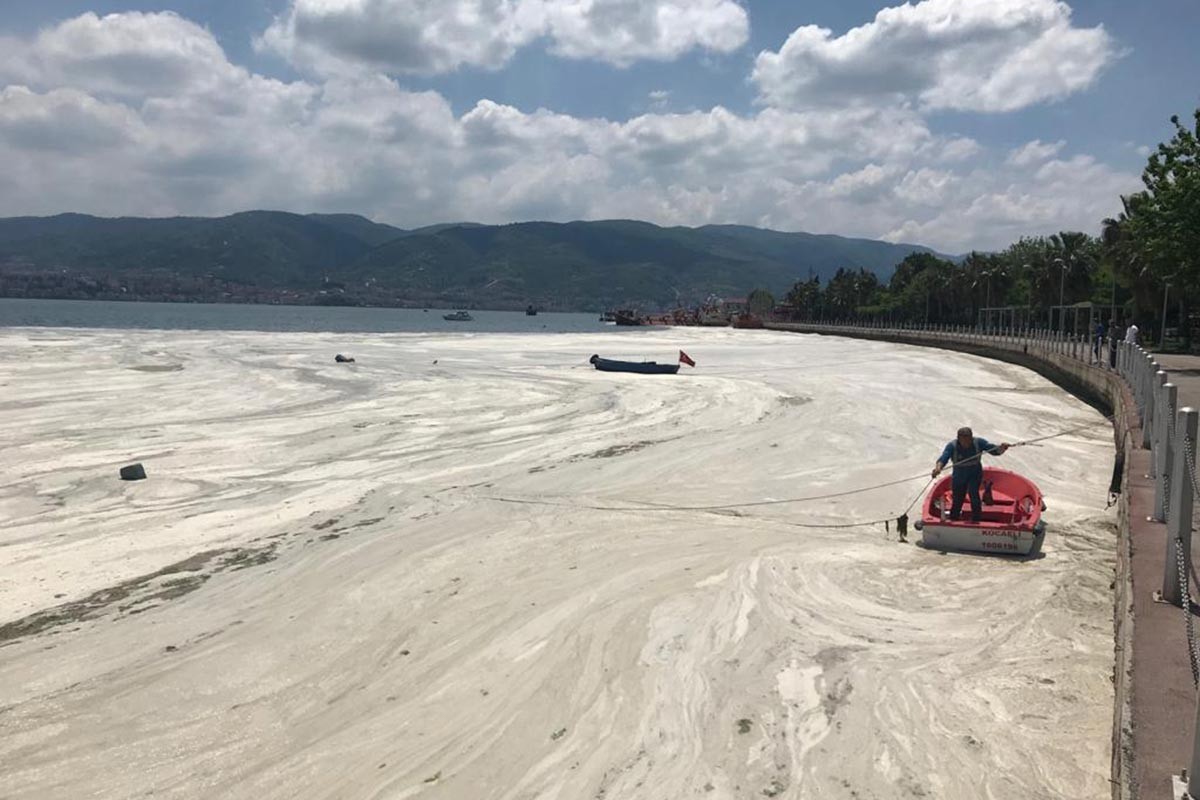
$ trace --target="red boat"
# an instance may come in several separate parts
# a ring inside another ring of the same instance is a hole
[[[921,519],[913,525],[922,532],[922,544],[929,549],[1020,555],[1035,555],[1039,553],[1045,536],[1045,523],[1040,519],[1045,506],[1041,492],[1033,482],[1011,471],[992,467],[983,468],[981,521],[972,521],[969,499],[965,500],[961,518],[957,522],[949,518],[952,503],[951,476],[947,476],[938,481],[925,499]]]

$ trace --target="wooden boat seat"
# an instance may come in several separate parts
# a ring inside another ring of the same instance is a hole
[[[1030,516],[1030,512],[1025,509],[1013,498],[993,491],[992,503],[983,502],[981,508],[980,521],[1004,524],[1018,524],[1023,520]],[[940,509],[952,509],[953,493],[949,490],[943,493],[939,503],[935,502],[936,507]],[[964,503],[963,516],[964,521],[970,521],[969,499],[965,499]]]

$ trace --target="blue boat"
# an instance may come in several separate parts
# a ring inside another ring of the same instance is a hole
[[[680,367],[679,363],[671,364],[660,364],[654,361],[644,362],[634,362],[606,359],[593,354],[588,361],[598,370],[609,372],[623,372],[643,374],[677,374]]]

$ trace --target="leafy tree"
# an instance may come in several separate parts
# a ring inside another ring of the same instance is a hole
[[[1176,285],[1189,287],[1191,295],[1200,292],[1200,108],[1195,113],[1195,130],[1181,124],[1178,117],[1171,117],[1176,132],[1171,141],[1160,145],[1150,157],[1142,178],[1146,188],[1145,197],[1139,200],[1134,218],[1134,235],[1139,242],[1143,256],[1156,278],[1162,280],[1174,273]]]
[[[1146,311],[1142,316],[1154,318],[1154,302],[1149,295],[1158,296],[1169,282],[1174,289],[1185,318],[1188,310],[1200,304],[1200,108],[1194,113],[1194,128],[1182,124],[1177,116],[1170,119],[1176,133],[1169,142],[1162,143],[1150,157],[1142,176],[1146,190],[1128,199],[1122,227],[1126,275],[1131,281],[1136,306]]]
[[[785,302],[793,308],[803,319],[811,319],[815,317],[820,306],[821,290],[819,278],[814,277],[808,280],[796,282],[786,295]]]
[[[761,316],[768,314],[772,311],[775,305],[775,298],[767,289],[755,289],[749,295],[747,299],[747,306],[750,312],[756,315]]]
[[[878,278],[873,272],[864,269],[854,270],[840,267],[827,286],[824,295],[824,307],[827,313],[838,318],[856,318],[860,316],[859,308],[873,304],[881,287]]]

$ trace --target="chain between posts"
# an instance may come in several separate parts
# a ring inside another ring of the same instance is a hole
[[[1197,478],[1197,469],[1194,445],[1190,438],[1185,435],[1183,441],[1185,452],[1185,464],[1189,473],[1194,488],[1198,495],[1200,495],[1200,482]]]
[[[1200,687],[1200,652],[1197,648],[1190,590],[1186,560],[1182,541],[1176,539],[1176,556],[1179,584],[1181,588],[1182,601],[1181,605],[1184,611],[1187,643],[1194,688]]]
[[[1194,687],[1200,688],[1200,650],[1197,646],[1194,623],[1188,560],[1182,538],[1177,536],[1174,541],[1181,599],[1181,605],[1184,611],[1187,643]],[[1197,481],[1194,444],[1185,431],[1183,438],[1185,471],[1190,475],[1182,476],[1184,480],[1190,479],[1195,487],[1200,491]],[[1188,530],[1191,526],[1191,520],[1184,520],[1183,524]],[[1169,496],[1169,480],[1164,486]],[[1168,473],[1164,478],[1170,478]]]

